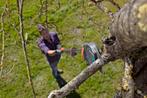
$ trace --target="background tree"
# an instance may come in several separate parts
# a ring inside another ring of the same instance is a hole
[[[32,91],[34,98],[36,98],[36,96],[33,84],[31,73],[30,65],[28,56],[27,52],[26,43],[24,35],[24,31],[23,18],[23,2],[25,1],[21,0],[17,0],[18,11],[19,19],[19,32],[21,39],[22,46],[25,59],[27,71],[28,77],[32,90]]]

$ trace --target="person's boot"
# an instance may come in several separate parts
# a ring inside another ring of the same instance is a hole
[[[60,78],[59,76],[57,80],[56,80],[58,84],[59,87],[61,88],[67,84],[67,83],[60,75]]]
[[[63,70],[59,69],[58,68],[58,73],[61,74],[63,74]]]

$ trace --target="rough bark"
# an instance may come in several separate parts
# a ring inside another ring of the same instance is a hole
[[[123,56],[130,55],[128,54],[143,47],[147,46],[147,23],[146,19],[147,15],[147,0],[132,0],[124,6],[120,11],[115,14],[111,24],[110,25],[110,37],[115,37],[116,39],[114,44],[109,47],[106,47],[107,52],[112,54],[115,58],[122,58]]]
[[[126,98],[134,98],[135,88],[134,80],[132,76],[133,72],[133,65],[130,59],[131,58],[125,57],[124,62],[124,67],[125,65],[124,70],[124,76],[122,82],[122,89],[126,91],[128,93],[122,94],[123,96],[121,97]]]

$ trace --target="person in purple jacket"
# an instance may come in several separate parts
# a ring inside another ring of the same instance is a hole
[[[42,52],[45,56],[52,70],[52,73],[58,84],[60,88],[64,86],[66,83],[66,81],[60,76],[60,72],[57,68],[57,65],[60,59],[61,55],[61,54],[64,50],[64,48],[61,48],[60,40],[59,39],[57,35],[57,33],[53,32],[49,32],[48,29],[43,26],[44,25],[38,24],[38,29],[40,33],[41,36],[40,37],[37,41],[38,46]]]

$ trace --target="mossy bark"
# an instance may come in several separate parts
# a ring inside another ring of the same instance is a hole
[[[110,54],[115,59],[123,59],[125,63],[124,64],[124,77],[122,83],[122,87],[121,96],[117,97],[118,98],[144,98],[147,93],[147,80],[146,76],[147,72],[147,20],[147,0],[131,0],[122,8],[115,14],[114,15],[113,19],[110,26],[110,37],[103,41],[105,42],[109,41],[115,38],[115,40],[113,40],[113,44],[110,45],[106,43],[104,44],[105,52]]]
[[[130,53],[143,47],[146,47],[147,45],[147,0],[131,0],[129,3],[125,4],[125,6],[118,11],[114,16],[111,23],[109,29],[110,27],[110,37],[115,37],[116,39],[114,44],[109,47],[107,47],[106,46],[108,53],[110,53],[116,58],[121,58],[127,55],[131,55],[128,53]]]

